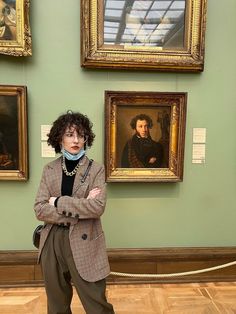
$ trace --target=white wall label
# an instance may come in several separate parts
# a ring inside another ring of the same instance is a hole
[[[55,152],[54,148],[53,148],[50,146],[48,146],[47,142],[41,142],[41,157],[55,157]]]
[[[205,163],[205,144],[193,144],[192,157],[192,163],[202,164]]]
[[[193,128],[193,143],[206,143],[206,128]]]
[[[41,140],[43,141],[47,141],[48,137],[47,134],[49,133],[52,126],[53,125],[41,125]]]
[[[205,164],[205,160],[206,144],[206,128],[193,128],[193,138],[192,157],[192,163],[199,164]]]

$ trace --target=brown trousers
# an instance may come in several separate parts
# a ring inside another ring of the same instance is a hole
[[[41,257],[41,263],[48,303],[48,314],[72,314],[70,305],[71,303],[73,292],[71,281],[72,280],[82,304],[87,314],[115,314],[112,305],[107,302],[105,294],[106,288],[106,284],[105,279],[95,282],[88,282],[82,279],[78,273],[73,258],[69,241],[69,228],[60,227],[55,225],[51,230],[42,252]]]

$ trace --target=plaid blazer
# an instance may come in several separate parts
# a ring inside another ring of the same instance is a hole
[[[75,176],[72,196],[61,196],[62,171],[61,164],[61,157],[47,164],[44,168],[41,180],[35,202],[34,208],[36,216],[39,220],[44,221],[44,227],[41,234],[38,259],[40,260],[40,255],[53,224],[65,224],[70,223],[69,237],[71,249],[77,270],[81,277],[85,280],[90,282],[94,282],[104,278],[110,273],[110,271],[106,249],[105,240],[100,218],[104,211],[106,202],[106,191],[104,173],[104,167],[93,161],[92,166],[84,183],[80,181],[88,166],[89,160],[86,156],[80,162],[80,166]],[[98,186],[102,192],[94,199],[86,199],[90,190]],[[60,197],[57,203],[57,207],[50,205],[48,201],[50,197]]]

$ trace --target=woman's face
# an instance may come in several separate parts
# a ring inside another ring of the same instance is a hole
[[[67,128],[62,138],[62,142],[61,143],[62,147],[70,153],[73,154],[77,154],[81,151],[80,150],[84,148],[84,144],[86,141],[85,136],[84,138],[83,134],[78,134],[77,130],[76,130],[75,126],[73,126]]]

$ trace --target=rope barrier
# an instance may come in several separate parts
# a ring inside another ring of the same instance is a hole
[[[236,265],[236,261],[235,261],[212,267],[198,270],[192,271],[182,272],[178,273],[160,274],[138,274],[128,273],[114,272],[110,272],[110,275],[118,276],[123,277],[128,277],[147,278],[162,278],[175,277],[191,275],[196,274],[213,271],[231,266]]]

